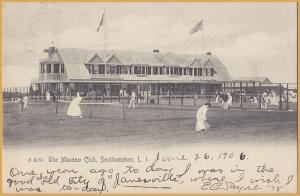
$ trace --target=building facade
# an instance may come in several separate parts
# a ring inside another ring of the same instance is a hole
[[[109,51],[95,51],[86,49],[60,48],[51,47],[44,50],[48,55],[48,57],[40,60],[39,67],[39,74],[38,78],[32,81],[32,87],[42,94],[48,91],[55,91],[62,95],[76,95],[78,92],[84,95],[95,92],[99,95],[108,95],[106,96],[118,95],[121,89],[130,94],[133,89],[141,94],[147,93],[154,94],[166,95],[170,93],[175,94],[194,94],[192,93],[203,94],[213,92],[221,88],[224,81],[230,81],[230,77],[227,69],[217,57],[208,52],[205,56],[199,55],[185,55],[170,53],[161,53],[157,50],[150,52]]]

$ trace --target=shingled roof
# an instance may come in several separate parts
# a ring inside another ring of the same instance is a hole
[[[107,63],[110,58],[114,56],[123,64],[127,65],[142,64],[154,66],[159,66],[163,65],[168,66],[172,66],[191,67],[195,60],[201,62],[202,55],[195,55],[175,54],[170,52],[166,53],[146,52],[120,51],[107,51],[86,49],[72,48],[58,48],[57,50],[59,58],[61,58],[65,65],[69,79],[87,79],[90,77],[87,69],[85,69],[84,64],[85,64],[96,55],[104,62]],[[216,71],[218,75],[219,80],[227,81],[231,79],[228,71],[224,65],[216,56],[212,55],[204,55],[204,66],[212,66]]]
[[[232,81],[239,82],[261,82],[263,84],[270,84],[271,82],[269,78],[267,77],[236,77],[232,78]]]

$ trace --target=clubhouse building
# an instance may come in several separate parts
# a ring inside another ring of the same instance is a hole
[[[227,69],[218,58],[210,53],[203,55],[186,55],[170,53],[162,53],[158,50],[154,50],[150,52],[112,51],[101,51],[85,49],[65,48],[56,48],[52,46],[44,50],[48,55],[48,57],[39,61],[39,75],[37,79],[32,80],[32,85],[35,89],[43,94],[48,91],[55,91],[62,95],[76,95],[77,92],[84,94],[95,92],[99,95],[118,95],[121,89],[129,93],[133,90],[143,94],[146,92],[151,95],[184,94],[191,94],[195,93],[199,94],[212,93],[221,88],[223,83],[230,80],[230,76]]]

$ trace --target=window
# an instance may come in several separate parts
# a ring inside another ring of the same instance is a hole
[[[124,74],[128,74],[128,66],[122,66],[123,71],[121,72]]]
[[[105,74],[105,65],[99,65],[99,74]]]
[[[196,68],[194,68],[194,76],[198,76],[198,69]]]
[[[51,73],[51,64],[47,64],[46,74],[47,73]]]
[[[209,69],[205,68],[205,72],[207,73],[205,73],[207,77],[208,75],[208,70]]]
[[[178,75],[178,68],[176,66],[174,69],[174,75]]]
[[[157,75],[158,73],[158,67],[153,67],[153,75]]]
[[[94,65],[93,68],[93,74],[99,74],[99,65]]]
[[[91,72],[90,65],[88,64],[86,65],[85,65],[89,72],[90,74]]]
[[[211,68],[211,70],[210,75],[213,76],[214,76],[215,72],[214,68]]]
[[[42,74],[45,73],[45,69],[44,64],[41,64],[41,72]]]
[[[147,67],[146,70],[147,70],[147,74],[150,75],[151,75],[151,67]]]
[[[61,64],[61,73],[64,74],[64,64]]]
[[[59,73],[59,64],[54,64],[54,73]]]
[[[192,68],[189,68],[189,75],[193,76],[192,75]]]
[[[110,74],[116,74],[117,72],[117,67],[114,65],[110,65]]]
[[[145,67],[143,65],[142,70],[142,74],[145,74]]]
[[[183,71],[183,75],[186,75],[186,68],[184,68]]]
[[[141,74],[141,67],[139,66],[134,66],[134,74]]]
[[[163,73],[162,68],[162,67],[159,67],[159,74],[162,75],[162,71]]]
[[[179,75],[183,75],[182,72],[182,68],[179,68]]]
[[[173,75],[174,68],[172,66],[171,68],[171,72],[170,70],[171,75]]]
[[[198,68],[198,75],[201,76],[202,76],[202,68]]]
[[[117,74],[121,74],[121,65],[117,65]]]
[[[166,74],[169,75],[169,67],[166,67]]]

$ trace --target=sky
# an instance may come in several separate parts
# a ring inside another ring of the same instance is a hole
[[[181,3],[37,3],[11,3],[5,2],[3,8],[3,65],[2,69],[3,77],[3,87],[25,86],[30,84],[31,79],[38,78],[38,63],[40,58],[44,58],[48,55],[42,51],[53,43],[57,48],[79,48],[102,49],[106,48],[110,50],[125,50],[151,52],[156,48],[163,52],[170,52],[182,54],[202,54],[202,51],[210,51],[219,58],[228,69],[231,77],[248,76],[266,76],[273,82],[286,82],[297,83],[297,11],[296,3]],[[189,35],[190,30],[203,18],[204,30]],[[104,24],[97,33],[97,27],[105,11]]]

